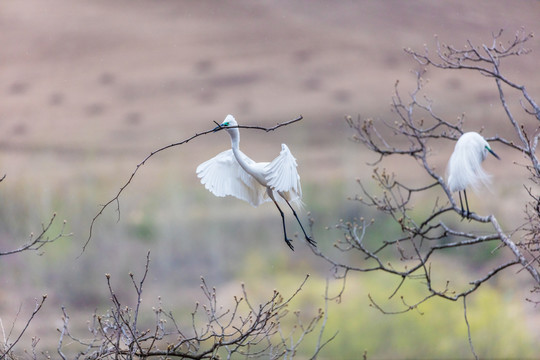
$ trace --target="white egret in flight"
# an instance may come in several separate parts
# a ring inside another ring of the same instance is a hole
[[[247,202],[256,207],[264,202],[272,200],[279,211],[282,219],[284,238],[287,245],[294,250],[291,240],[287,237],[284,214],[277,202],[285,201],[292,211],[306,239],[311,245],[315,246],[316,242],[308,236],[294,209],[291,205],[291,201],[301,206],[301,198],[302,194],[299,176],[297,172],[297,164],[287,145],[283,144],[280,154],[271,162],[255,162],[242,152],[239,148],[240,136],[237,122],[232,115],[227,115],[224,121],[214,131],[225,129],[231,137],[232,149],[224,151],[213,158],[199,165],[195,171],[205,187],[216,196],[221,197],[230,195]]]
[[[459,196],[462,214],[467,217],[471,214],[468,204],[466,188],[470,187],[475,191],[481,183],[487,186],[490,182],[490,176],[482,169],[481,164],[487,157],[488,152],[500,160],[499,156],[491,149],[487,141],[479,134],[475,132],[467,132],[462,135],[456,143],[455,148],[450,158],[447,169],[448,180],[447,181],[450,192],[458,192]],[[463,191],[467,210],[465,213],[463,206],[461,191]]]

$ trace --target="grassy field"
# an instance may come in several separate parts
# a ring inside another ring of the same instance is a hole
[[[303,121],[268,134],[256,130],[242,132],[242,149],[255,160],[266,161],[278,154],[281,143],[286,143],[298,160],[306,207],[315,221],[313,231],[321,248],[330,248],[340,232],[324,229],[353,216],[376,216],[348,199],[359,192],[355,179],[369,180],[371,155],[351,141],[344,115],[371,117],[377,121],[393,119],[389,107],[396,79],[404,95],[413,90],[414,78],[409,71],[419,68],[402,49],[433,47],[435,33],[441,41],[459,46],[468,40],[488,42],[501,27],[509,39],[519,28],[538,33],[540,3],[532,0],[506,1],[345,1],[331,4],[323,1],[237,1],[219,5],[206,1],[191,2],[26,0],[2,3],[0,14],[0,175],[7,174],[0,186],[0,251],[20,245],[56,212],[60,220],[50,232],[56,235],[64,218],[72,235],[44,248],[42,252],[0,257],[0,319],[6,332],[21,307],[15,328],[20,329],[34,305],[34,299],[49,294],[44,309],[38,314],[20,348],[29,348],[31,335],[40,337],[40,348],[55,353],[63,306],[71,312],[73,326],[82,332],[95,309],[106,310],[109,300],[104,273],[110,273],[119,296],[132,300],[133,292],[128,273],[142,274],[146,252],[151,251],[151,265],[145,303],[153,307],[161,295],[165,306],[188,317],[194,303],[200,300],[200,275],[217,288],[225,304],[239,291],[241,282],[258,297],[264,298],[274,287],[286,294],[293,292],[308,272],[312,276],[295,304],[308,316],[324,305],[323,296],[329,265],[313,257],[302,241],[297,240],[294,254],[282,242],[279,214],[268,204],[255,209],[237,200],[217,198],[205,190],[194,174],[197,165],[230,146],[225,133],[210,134],[160,153],[144,165],[120,199],[120,219],[113,206],[99,218],[86,252],[78,258],[99,205],[112,198],[144,157],[152,151],[211,128],[231,112],[241,124],[268,126],[304,115]],[[369,358],[471,358],[461,304],[435,302],[404,316],[384,316],[368,305],[368,292],[384,303],[396,285],[381,275],[354,276],[341,304],[331,303],[326,334],[340,333],[323,354],[328,358],[355,358],[366,350]],[[538,309],[524,301],[529,289],[525,273],[503,275],[470,300],[469,315],[477,352],[481,357],[534,358],[538,348]],[[494,85],[489,79],[464,73],[428,71],[426,92],[433,100],[438,114],[452,120],[465,113],[467,131],[485,127],[488,135],[509,133]],[[486,162],[486,169],[495,175],[493,190],[471,198],[475,210],[496,213],[508,229],[523,221],[520,205],[524,195],[520,154],[501,152],[506,166]],[[533,38],[531,54],[512,60],[504,70],[518,83],[524,83],[533,97],[540,100],[540,81],[536,78],[540,44]],[[455,278],[489,265],[489,254],[451,254],[443,260],[441,274],[459,268]],[[453,144],[434,144],[433,159],[442,173]],[[404,162],[387,162],[383,164],[406,180],[418,181]],[[381,221],[369,240],[378,241],[385,236],[385,220]],[[422,296],[418,283],[402,290],[411,299]],[[303,345],[301,356],[309,356],[314,336]],[[539,124],[526,123],[532,130]]]

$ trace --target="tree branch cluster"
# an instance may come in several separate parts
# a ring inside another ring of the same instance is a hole
[[[296,325],[292,330],[285,330],[282,326],[282,319],[289,314],[289,306],[292,300],[302,289],[308,279],[308,275],[290,298],[285,298],[276,290],[269,299],[257,306],[251,302],[243,284],[241,297],[234,297],[233,304],[229,309],[219,305],[216,289],[209,287],[205,280],[201,277],[201,289],[205,299],[204,305],[197,303],[191,315],[191,322],[188,326],[174,316],[172,312],[163,310],[161,305],[152,309],[154,321],[150,326],[141,325],[140,314],[143,289],[149,268],[150,259],[148,254],[144,274],[141,280],[137,282],[132,273],[130,276],[136,296],[135,306],[131,307],[122,303],[116,295],[110,281],[111,276],[107,273],[106,278],[112,305],[106,313],[94,315],[88,327],[88,334],[86,338],[74,336],[69,329],[70,318],[65,308],[63,310],[63,328],[59,329],[60,337],[57,351],[63,359],[69,359],[64,353],[66,348],[72,348],[76,345],[81,348],[75,358],[94,359],[115,358],[130,359],[134,357],[143,358],[149,357],[195,359],[236,358],[241,357],[246,358],[263,357],[273,359],[294,357],[298,347],[307,335],[315,331],[324,314],[322,310],[306,324],[301,320],[298,313],[295,313]],[[316,350],[316,354],[326,344],[322,343]]]
[[[358,179],[361,192],[355,200],[392,220],[400,229],[400,235],[389,239],[381,239],[378,246],[368,246],[369,228],[374,224],[363,219],[340,223],[336,226],[345,236],[334,245],[342,252],[353,252],[348,263],[315,250],[316,254],[324,258],[333,266],[336,276],[343,279],[352,272],[382,271],[400,278],[399,284],[390,297],[394,296],[407,280],[423,279],[428,295],[413,304],[404,303],[402,313],[416,308],[422,303],[434,297],[455,301],[472,293],[497,274],[510,268],[527,271],[537,292],[540,285],[540,201],[538,190],[540,175],[539,161],[536,153],[540,132],[528,133],[508,106],[506,91],[517,91],[521,96],[521,106],[524,114],[540,120],[540,109],[523,85],[516,84],[501,72],[500,63],[529,52],[525,45],[533,36],[519,30],[507,44],[501,43],[502,32],[494,34],[492,44],[478,46],[470,42],[462,49],[437,42],[433,55],[426,46],[423,52],[405,50],[424,68],[416,73],[416,86],[410,94],[410,99],[403,98],[396,83],[391,106],[397,120],[378,122],[347,116],[346,121],[353,133],[353,140],[362,144],[378,158],[372,165],[372,179],[381,192],[376,193]],[[517,143],[496,135],[485,139],[501,143],[511,151],[519,151],[526,159],[532,185],[524,185],[531,201],[523,205],[526,225],[519,225],[509,231],[504,231],[495,215],[482,216],[472,213],[467,226],[455,220],[462,215],[444,179],[444,174],[438,171],[431,156],[431,147],[440,146],[442,142],[455,141],[463,134],[464,116],[450,122],[433,110],[433,100],[420,96],[424,87],[423,75],[428,67],[449,70],[474,71],[494,80],[507,120],[519,139]],[[504,259],[477,278],[470,278],[465,290],[448,282],[444,286],[435,285],[431,265],[438,260],[434,256],[452,249],[477,247],[487,243],[505,254]],[[405,157],[413,158],[430,180],[422,184],[411,185],[399,180],[396,175],[379,167],[386,157]],[[430,214],[419,216],[416,208],[426,197],[431,198],[431,205],[422,204],[422,209],[431,208]],[[386,311],[372,300],[372,304],[381,311]]]

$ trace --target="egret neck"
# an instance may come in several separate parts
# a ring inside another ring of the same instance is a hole
[[[233,153],[236,159],[244,171],[245,171],[250,175],[254,177],[258,182],[266,187],[267,181],[263,175],[259,172],[255,171],[250,165],[245,162],[244,158],[246,155],[242,153],[239,147],[240,137],[239,128],[231,128],[226,130],[231,138],[231,145]]]

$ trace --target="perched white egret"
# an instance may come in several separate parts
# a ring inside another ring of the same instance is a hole
[[[282,144],[280,155],[270,162],[255,162],[242,152],[239,148],[240,136],[237,122],[232,115],[227,115],[224,121],[214,131],[225,129],[231,137],[231,149],[222,152],[213,158],[199,165],[196,172],[203,185],[216,196],[221,197],[230,195],[247,202],[256,207],[264,202],[272,200],[281,214],[285,241],[290,248],[294,250],[291,240],[287,237],[284,214],[276,201],[285,201],[292,211],[302,230],[306,239],[310,244],[315,246],[315,241],[307,235],[294,209],[291,205],[291,201],[301,205],[301,198],[302,194],[299,176],[297,170],[297,163],[286,144]]]
[[[450,158],[447,169],[447,181],[450,192],[458,192],[461,206],[462,214],[467,217],[471,214],[468,204],[466,188],[470,187],[474,190],[478,189],[480,184],[489,185],[490,181],[490,176],[482,168],[481,163],[486,159],[488,152],[500,160],[499,156],[491,149],[487,141],[479,134],[475,132],[467,132],[462,135],[456,143],[455,148]],[[463,206],[461,191],[463,191],[467,210],[465,213]]]

